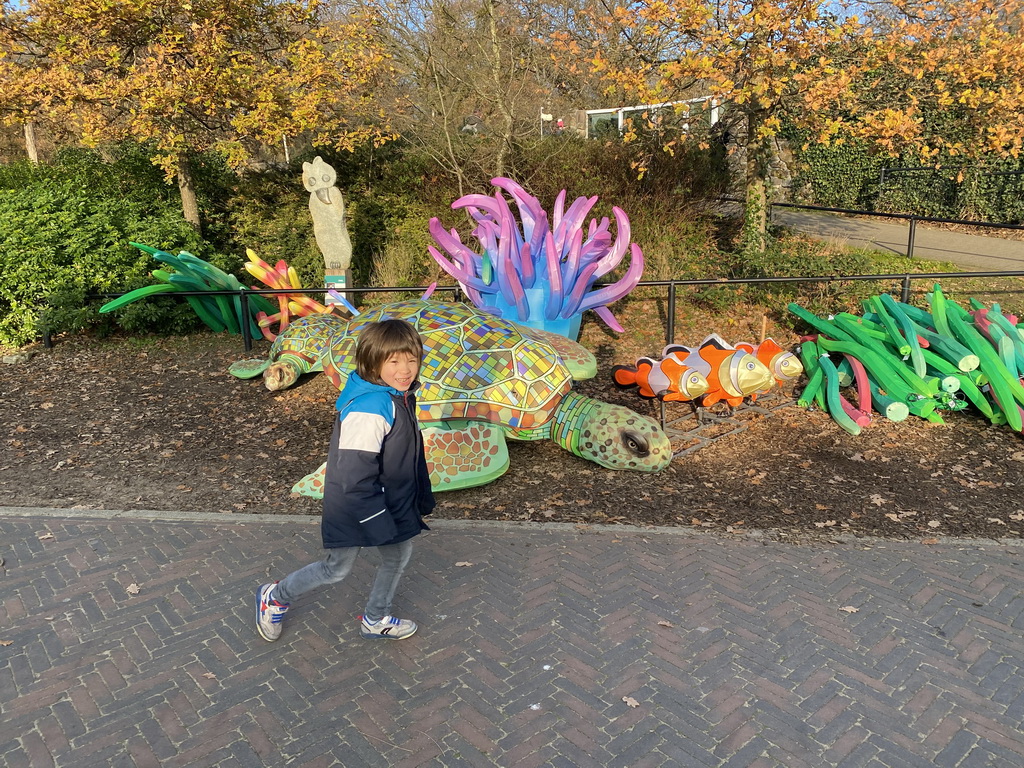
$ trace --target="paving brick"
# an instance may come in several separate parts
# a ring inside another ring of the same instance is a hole
[[[352,618],[373,574],[373,558],[361,558],[349,581],[298,600],[280,643],[262,643],[252,630],[250,601],[268,563],[283,574],[319,553],[318,531],[306,521],[274,522],[273,537],[259,524],[226,524],[221,516],[189,522],[0,517],[0,539],[12,542],[0,617],[17,615],[18,630],[0,639],[20,638],[0,655],[0,716],[37,741],[0,742],[0,760],[8,765],[33,764],[28,746],[59,763],[74,752],[74,768],[137,764],[124,745],[131,744],[139,759],[189,766],[332,765],[619,765],[624,754],[633,766],[875,765],[916,767],[960,759],[960,765],[1024,765],[1019,725],[1024,713],[1024,684],[1019,666],[1024,585],[1014,549],[1000,546],[892,543],[824,550],[738,540],[693,539],[674,533],[616,531],[582,536],[573,529],[508,528],[484,524],[437,530],[421,540],[396,603],[422,622],[420,634],[398,645],[360,642]],[[35,531],[52,530],[57,540],[44,547]],[[127,599],[124,587],[134,580],[144,591]],[[844,603],[862,607],[856,616],[837,613]],[[635,710],[620,701],[625,694],[642,702]],[[454,569],[460,560],[479,563],[478,569]]]

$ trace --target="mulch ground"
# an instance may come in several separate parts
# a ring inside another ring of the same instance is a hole
[[[697,527],[729,535],[752,531],[778,538],[830,537],[841,533],[926,540],[942,536],[1017,537],[1024,535],[1024,445],[1021,436],[969,412],[949,415],[945,426],[914,419],[896,424],[878,419],[857,437],[845,433],[825,414],[784,405],[767,414],[743,413],[744,430],[711,440],[656,475],[604,470],[547,442],[510,443],[512,466],[506,475],[487,486],[438,495],[438,518]],[[225,371],[232,361],[266,352],[265,342],[246,355],[238,337],[197,335],[191,337],[99,340],[87,337],[64,338],[26,361],[0,366],[0,428],[4,450],[0,463],[0,505],[104,509],[139,509],[274,514],[317,514],[320,502],[290,494],[291,484],[323,462],[335,394],[325,376],[309,376],[292,390],[270,394],[258,380],[238,381]],[[577,386],[584,394],[625,405],[658,418],[659,408],[611,385],[608,366],[643,350],[597,343],[601,374]],[[688,405],[671,406],[669,418],[686,416]],[[677,434],[674,445],[681,450],[693,442]]]

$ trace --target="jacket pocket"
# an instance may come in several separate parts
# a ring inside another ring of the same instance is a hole
[[[369,546],[378,546],[388,542],[397,535],[397,527],[391,514],[386,507],[377,512],[370,514],[359,521],[360,528]]]

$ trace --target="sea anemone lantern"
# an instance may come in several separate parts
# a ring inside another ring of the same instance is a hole
[[[452,209],[464,208],[477,225],[471,234],[479,242],[479,253],[463,243],[456,229],[445,230],[437,217],[431,219],[428,228],[441,250],[429,245],[428,250],[441,267],[456,280],[476,307],[505,319],[577,339],[583,311],[592,310],[614,331],[623,330],[607,306],[627,295],[641,279],[644,260],[640,247],[630,241],[630,220],[620,208],[612,207],[616,228],[613,238],[608,217],[584,221],[599,198],[578,197],[565,211],[566,189],[556,197],[549,227],[548,216],[538,200],[509,178],[494,178],[491,183],[498,188],[493,195],[469,194],[453,202]],[[612,272],[622,262],[628,246],[630,254],[629,266],[618,280],[595,288],[596,281]],[[503,193],[510,195],[518,211],[518,220]]]

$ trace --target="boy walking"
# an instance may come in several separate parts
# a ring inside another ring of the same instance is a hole
[[[423,353],[422,340],[413,326],[404,320],[392,319],[369,325],[360,333],[355,356],[356,370],[351,373],[336,402],[337,412],[328,453],[321,528],[325,557],[286,576],[279,582],[261,585],[256,594],[256,623],[258,632],[267,642],[279,639],[284,616],[294,598],[321,585],[341,581],[349,574],[362,547],[376,547],[382,559],[361,619],[361,636],[369,638],[404,639],[417,631],[416,622],[391,616],[391,604],[400,579],[411,557],[414,537],[427,528],[421,517],[432,512],[434,504],[416,412],[415,388]]]

